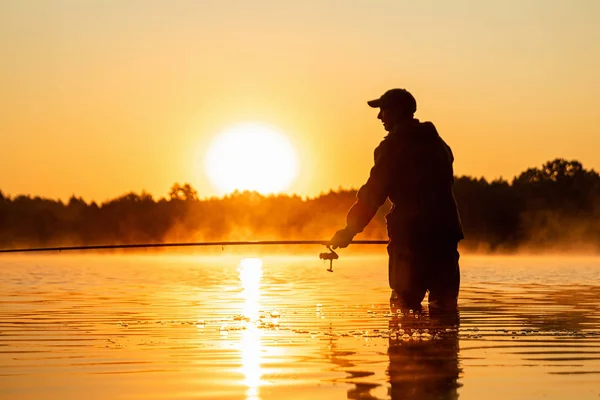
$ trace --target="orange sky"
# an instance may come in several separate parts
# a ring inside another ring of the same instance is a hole
[[[165,196],[172,183],[188,181],[205,197],[216,193],[199,164],[213,135],[241,122],[254,121],[272,125],[287,134],[299,152],[300,175],[289,191],[311,196],[334,187],[358,187],[366,178],[372,162],[372,151],[385,134],[373,110],[364,103],[391,87],[406,87],[418,98],[417,118],[433,121],[456,153],[455,173],[508,179],[523,170],[557,157],[581,160],[586,168],[600,169],[600,51],[600,2],[594,0],[430,1],[359,1],[307,0],[302,2],[205,0],[199,1],[25,1],[0,2],[0,136],[0,190],[11,195],[25,193],[65,199],[73,193],[97,202],[142,188],[157,196]]]

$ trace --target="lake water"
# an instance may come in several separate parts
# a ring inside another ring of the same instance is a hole
[[[219,255],[81,255],[62,253],[0,257],[0,398],[5,399],[438,399],[600,399],[600,257],[502,257],[462,256],[462,283],[458,314],[436,315],[426,304],[421,312],[390,310],[385,256],[359,256],[347,249],[334,264],[333,274],[318,257]]]

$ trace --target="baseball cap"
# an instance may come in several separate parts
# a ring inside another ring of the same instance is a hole
[[[366,103],[371,107],[378,108],[392,106],[399,106],[408,112],[412,113],[416,112],[416,101],[412,94],[405,89],[394,88],[387,91],[377,99],[371,100]]]

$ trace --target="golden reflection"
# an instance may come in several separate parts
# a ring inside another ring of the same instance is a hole
[[[248,258],[241,261],[239,268],[239,276],[243,290],[242,297],[244,300],[242,314],[245,318],[245,329],[242,331],[240,347],[242,362],[241,370],[245,377],[244,384],[248,387],[247,394],[247,400],[256,400],[259,398],[258,393],[258,389],[260,385],[261,371],[261,332],[256,324],[259,319],[260,295],[260,286],[262,275],[262,260],[255,258]]]

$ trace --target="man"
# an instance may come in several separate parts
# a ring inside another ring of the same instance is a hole
[[[371,220],[380,206],[389,198],[393,206],[386,218],[388,234],[390,241],[388,245],[389,261],[389,284],[392,290],[392,299],[410,308],[418,308],[428,290],[431,306],[456,306],[460,282],[458,243],[464,236],[453,192],[453,156],[450,148],[442,139],[431,122],[422,122],[414,118],[416,100],[406,89],[391,89],[375,100],[369,101],[368,105],[379,110],[378,118],[389,133],[374,151],[375,162],[367,182],[359,189],[356,202],[350,209],[346,218],[346,227],[336,232],[329,244],[334,248],[347,248],[355,235],[361,232]]]

